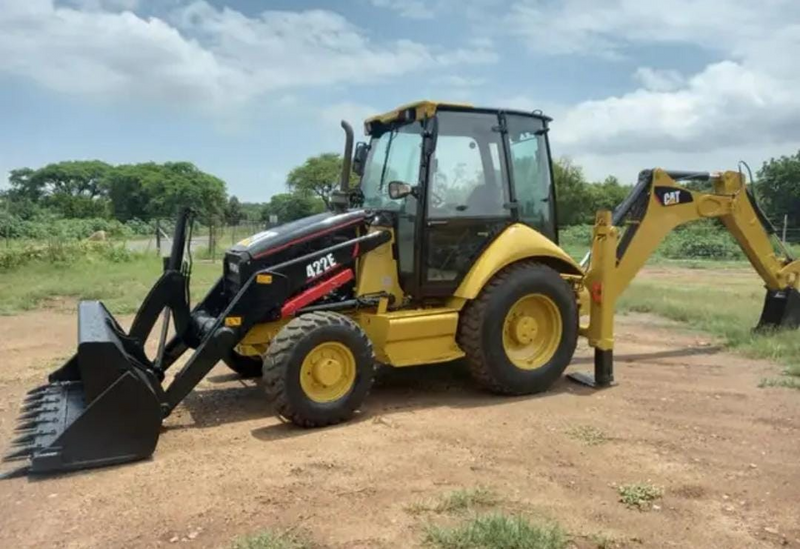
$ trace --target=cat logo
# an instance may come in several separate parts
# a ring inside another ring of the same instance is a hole
[[[657,201],[664,207],[680,205],[693,202],[693,194],[687,190],[673,187],[659,186],[654,188]]]
[[[666,206],[674,205],[680,203],[680,190],[675,190],[677,191],[672,191],[664,193],[663,200],[663,205]]]

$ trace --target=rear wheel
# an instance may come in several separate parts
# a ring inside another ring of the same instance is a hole
[[[263,357],[258,356],[249,356],[241,355],[232,350],[227,356],[223,358],[223,362],[232,370],[244,378],[257,378],[262,376]]]
[[[375,364],[371,343],[361,328],[349,318],[336,313],[320,312],[301,315],[284,326],[272,342],[264,360],[263,375],[266,392],[281,416],[302,427],[315,427],[335,424],[349,419],[362,404],[372,386]]]
[[[547,266],[531,262],[521,262],[504,269],[489,281],[476,299],[466,306],[461,317],[458,336],[459,344],[465,352],[472,376],[482,386],[494,392],[515,395],[535,393],[548,389],[561,375],[571,360],[577,343],[578,319],[576,298],[571,288],[556,271]]]

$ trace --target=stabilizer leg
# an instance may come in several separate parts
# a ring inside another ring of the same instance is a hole
[[[595,347],[594,364],[594,375],[582,372],[571,373],[567,377],[574,382],[597,389],[607,388],[615,385],[613,367],[613,350],[603,350]]]

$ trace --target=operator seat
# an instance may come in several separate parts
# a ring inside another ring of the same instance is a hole
[[[497,185],[489,183],[485,183],[474,188],[467,199],[465,214],[469,216],[475,215],[482,216],[497,216],[502,214],[502,194],[501,190]]]

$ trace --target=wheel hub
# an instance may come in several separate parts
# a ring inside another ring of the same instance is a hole
[[[333,358],[325,358],[314,363],[313,373],[315,380],[324,386],[328,387],[333,385],[342,378],[344,371],[343,365],[340,362]]]
[[[560,313],[554,302],[548,297],[542,294],[529,294],[522,297],[510,307],[504,321],[502,334],[504,349],[509,360],[517,367],[524,370],[532,370],[542,367],[550,361],[559,346],[562,335],[562,321]]]
[[[308,353],[303,361],[300,371],[300,382],[304,393],[310,400],[321,403],[332,402],[346,395],[354,385],[356,380],[356,363],[352,351],[342,343],[335,341],[330,341],[319,344]]]
[[[516,319],[513,323],[512,335],[516,342],[525,345],[532,343],[535,339],[538,328],[536,320],[530,316],[525,315]]]

